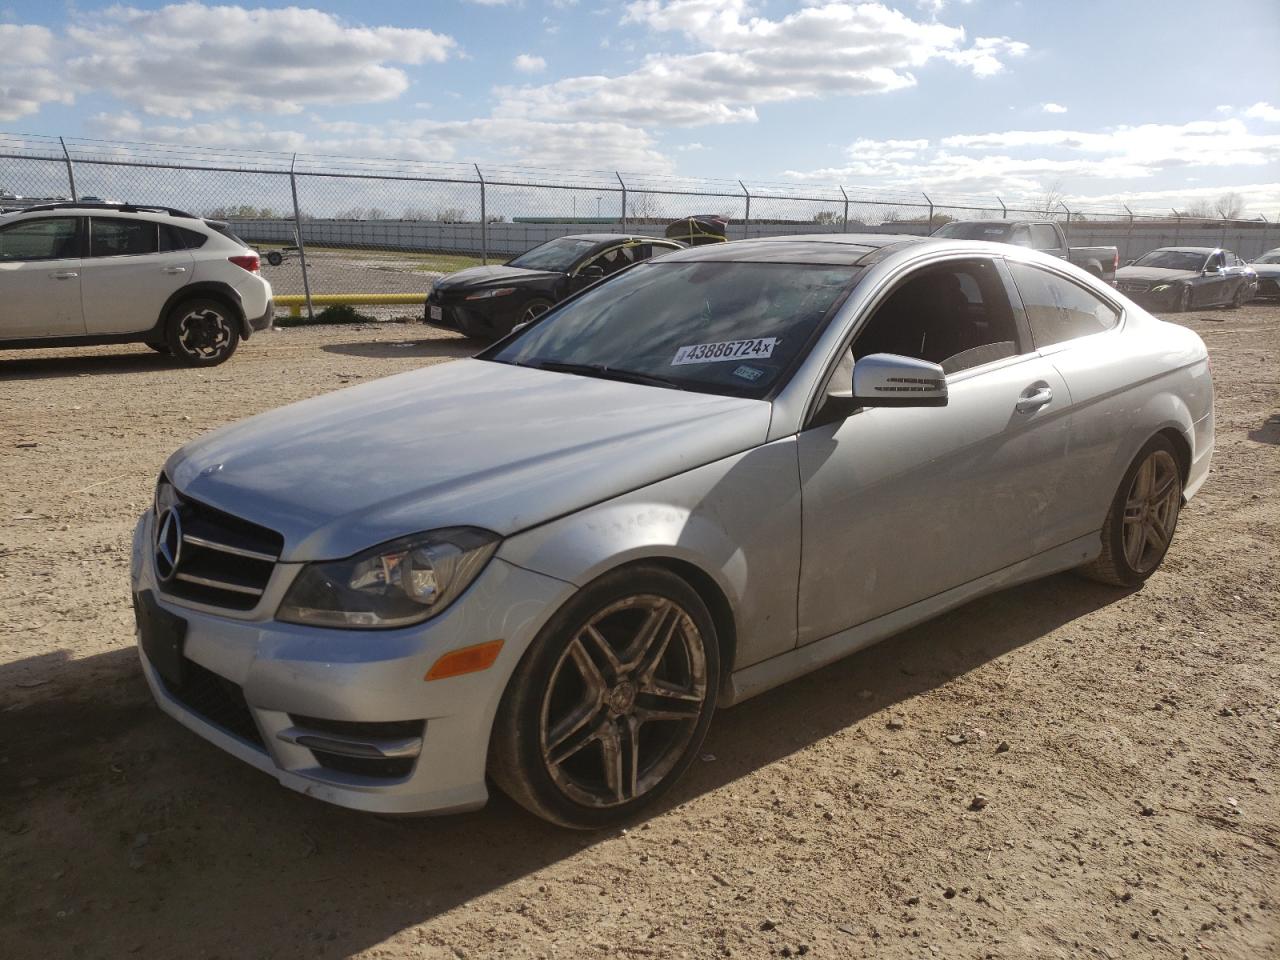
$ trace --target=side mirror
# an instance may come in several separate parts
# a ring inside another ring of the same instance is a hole
[[[945,372],[940,365],[895,354],[873,354],[856,361],[852,378],[852,399],[859,407],[939,407],[948,405],[948,395]]]
[[[1124,266],[1128,266],[1132,265],[1136,262],[1134,259],[1130,259],[1125,261]]]
[[[579,274],[583,279],[592,280],[592,281],[601,279],[605,276],[605,272],[603,266],[596,264],[585,266]]]

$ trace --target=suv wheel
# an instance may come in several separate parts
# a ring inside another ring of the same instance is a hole
[[[211,299],[194,299],[182,302],[171,313],[166,328],[166,342],[170,353],[181,362],[190,366],[212,366],[224,362],[235,352],[240,336],[238,320],[227,306],[220,301]]]

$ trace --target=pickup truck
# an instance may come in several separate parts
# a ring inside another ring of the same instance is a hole
[[[1095,275],[1105,282],[1113,284],[1116,270],[1119,266],[1118,248],[1113,246],[1070,247],[1062,227],[1057,222],[1048,220],[977,220],[951,221],[934,232],[933,236],[957,239],[979,240],[1006,243],[1033,248],[1068,261]]]

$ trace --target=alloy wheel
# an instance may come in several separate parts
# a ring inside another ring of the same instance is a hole
[[[204,359],[214,358],[224,351],[231,341],[233,332],[229,322],[225,316],[215,310],[207,308],[200,308],[188,312],[178,321],[177,338],[183,350],[193,357]]]
[[[535,302],[528,305],[522,314],[521,323],[529,323],[546,313],[550,308],[550,304],[539,302]]]
[[[655,788],[678,763],[695,732],[708,695],[706,650],[703,635],[688,612],[669,598],[641,594],[612,603],[594,614],[566,646],[554,668],[541,704],[540,743],[542,761],[553,783],[569,799],[594,808],[614,807],[633,801]]]
[[[1179,468],[1172,455],[1165,449],[1156,449],[1145,459],[1135,475],[1126,497],[1122,533],[1125,558],[1131,568],[1139,574],[1146,574],[1159,563],[1168,547],[1177,521],[1181,500],[1181,493]]]

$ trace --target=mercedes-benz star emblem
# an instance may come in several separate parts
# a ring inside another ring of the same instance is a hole
[[[155,556],[156,572],[162,580],[169,580],[175,573],[180,559],[183,540],[181,521],[176,505],[168,509],[163,515],[155,537]]]

